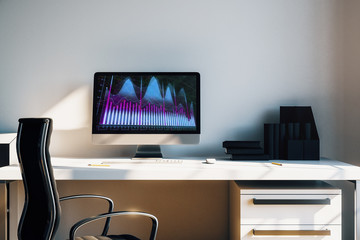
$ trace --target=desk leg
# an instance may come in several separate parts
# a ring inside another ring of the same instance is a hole
[[[8,224],[8,239],[18,239],[17,236],[17,230],[18,224],[20,219],[24,204],[24,191],[22,181],[13,181],[9,183],[8,184],[8,190],[9,202],[8,206],[9,210]]]
[[[354,214],[355,220],[354,218],[355,228],[355,240],[360,240],[360,181],[356,181],[355,184],[355,193],[354,198],[355,196],[354,204],[355,202],[354,210]]]
[[[2,182],[1,184],[0,182],[0,239],[8,239],[8,203],[7,184]]]

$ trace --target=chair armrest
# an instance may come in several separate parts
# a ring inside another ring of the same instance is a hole
[[[75,240],[75,236],[78,229],[84,225],[86,224],[100,219],[126,215],[135,215],[147,217],[151,219],[152,221],[152,227],[150,236],[149,240],[155,240],[158,228],[158,220],[154,215],[147,213],[143,212],[131,211],[118,211],[116,212],[101,214],[97,216],[91,217],[81,220],[75,224],[73,226],[70,231],[70,240]]]
[[[113,200],[107,197],[100,195],[86,194],[82,194],[80,195],[75,195],[67,196],[59,198],[60,201],[63,201],[76,199],[87,198],[95,198],[102,199],[107,201],[109,205],[108,213],[114,212],[113,211],[114,207],[114,203]],[[110,225],[110,221],[111,219],[109,216],[106,220],[102,234],[102,235],[106,235],[108,231]]]
[[[114,205],[113,200],[107,197],[100,195],[86,194],[83,194],[79,195],[75,195],[67,196],[59,198],[60,201],[64,201],[69,200],[83,198],[96,198],[103,199],[107,201],[109,205],[109,212],[112,212],[114,207]]]

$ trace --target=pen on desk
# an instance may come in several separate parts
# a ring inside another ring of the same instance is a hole
[[[280,163],[272,162],[272,164],[280,166],[282,166],[282,164]]]
[[[97,166],[110,167],[110,165],[106,164],[88,164],[88,166]]]

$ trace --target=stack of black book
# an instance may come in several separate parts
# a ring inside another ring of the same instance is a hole
[[[225,153],[227,154],[231,154],[231,160],[268,160],[269,156],[268,155],[264,155],[264,151],[262,147],[260,145],[260,141],[225,141],[223,142],[223,146],[225,149]]]

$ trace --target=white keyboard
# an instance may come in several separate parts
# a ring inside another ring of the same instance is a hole
[[[183,160],[179,159],[157,159],[155,163],[164,164],[182,164],[183,162]],[[145,160],[140,160],[143,161],[147,161]]]
[[[183,160],[179,159],[133,159],[131,160],[121,160],[115,161],[117,160],[111,161],[105,161],[101,163],[103,164],[142,164],[182,164],[183,162]]]

